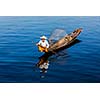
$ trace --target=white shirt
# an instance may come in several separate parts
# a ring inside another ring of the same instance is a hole
[[[47,40],[46,39],[43,43],[42,40],[40,40],[38,44],[44,47],[45,47],[49,48],[49,44]]]

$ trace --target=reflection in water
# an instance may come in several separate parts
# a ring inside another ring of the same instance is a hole
[[[48,58],[53,55],[56,57],[52,57],[56,59],[60,57],[65,58],[63,57],[68,57],[68,54],[65,52],[64,51],[60,53],[58,50],[55,54],[51,52],[43,54],[40,58],[39,56],[39,60],[37,64],[37,66],[40,68],[41,72],[40,70],[41,74],[41,78],[42,78],[46,77],[44,75],[44,73],[47,73],[47,69],[49,68],[49,63]],[[67,47],[62,48],[60,51],[66,49],[64,48],[69,48],[69,47],[74,45],[82,41],[76,39],[72,44]],[[52,61],[53,61],[53,60],[52,59]]]
[[[46,74],[49,67],[49,61],[45,59],[48,59],[46,58],[43,56],[42,56],[37,64],[37,65],[40,69],[40,71],[41,75],[40,73],[41,76],[39,77],[44,78],[45,76],[45,72]]]
[[[40,69],[41,71],[39,72],[43,73],[47,73],[47,70],[49,66],[49,63],[48,58],[53,54],[49,53],[47,53],[43,54],[40,58],[39,56],[39,63],[38,61],[37,65]]]
[[[41,69],[41,72],[46,73],[49,65],[49,61],[47,61],[45,62],[38,67]]]

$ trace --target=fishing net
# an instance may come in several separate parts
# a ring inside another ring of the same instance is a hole
[[[61,29],[55,29],[52,33],[49,39],[49,41],[54,42],[58,41],[60,39],[66,35],[67,34],[65,30]]]

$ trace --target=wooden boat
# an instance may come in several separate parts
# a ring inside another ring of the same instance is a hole
[[[73,41],[74,43],[74,41],[79,34],[81,33],[82,29],[83,28],[81,28],[74,30],[72,33],[68,34],[67,34],[59,40],[54,43],[51,42],[53,41],[49,39],[50,45],[49,50],[48,48],[48,52],[54,52],[66,46],[66,47],[72,43]],[[55,36],[55,38],[56,38],[56,37]]]
[[[39,62],[37,64],[38,67],[48,60],[48,58],[54,54],[56,52],[65,48],[67,48],[71,46],[75,41],[78,35],[81,33],[82,29],[83,28],[81,28],[74,30],[72,33],[68,34],[67,34],[59,40],[54,43],[53,43],[51,39],[49,39],[50,44],[50,48],[47,50],[49,51],[44,54],[39,58]],[[79,42],[79,41],[78,40],[78,42]]]

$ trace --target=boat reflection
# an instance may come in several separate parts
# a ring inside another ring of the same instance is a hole
[[[59,54],[60,53],[56,53],[58,52],[65,49],[70,47],[82,41],[76,39],[72,44],[66,47],[65,47],[55,53],[51,52],[43,54],[40,58],[39,56],[39,60],[37,64],[37,65],[40,69],[41,71],[39,72],[43,73],[47,73],[47,69],[49,68],[49,63],[48,58],[53,55],[55,54]]]

